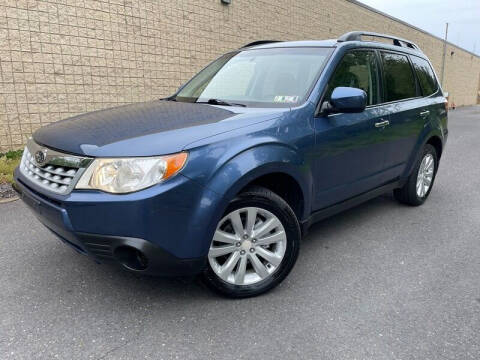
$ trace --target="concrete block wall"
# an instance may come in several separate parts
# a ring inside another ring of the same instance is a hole
[[[257,39],[273,39],[286,40],[335,38],[345,32],[357,29],[389,33],[410,39],[420,45],[430,58],[440,77],[442,54],[442,41],[412,27],[364,7],[353,1],[337,0],[233,0],[231,5],[225,6],[218,0],[2,0],[0,4],[0,152],[22,147],[33,131],[42,126],[76,114],[119,105],[163,97],[169,94],[209,62],[223,53]],[[479,84],[480,58],[449,44],[447,51],[445,88],[458,106],[476,104]]]

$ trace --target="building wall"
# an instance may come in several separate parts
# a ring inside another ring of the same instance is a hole
[[[283,40],[335,38],[348,31],[359,29],[393,34],[415,41],[431,59],[440,77],[443,44],[441,40],[351,1],[341,0],[235,0],[227,7],[217,0],[2,0],[0,5],[0,152],[21,147],[33,131],[42,126],[76,114],[113,106],[163,97],[173,92],[176,88],[209,62],[223,53],[257,39],[276,39]],[[480,58],[448,44],[444,87],[457,106],[477,103],[478,82],[480,71]]]

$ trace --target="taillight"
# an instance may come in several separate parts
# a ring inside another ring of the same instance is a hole
[[[448,113],[449,108],[448,110],[448,101],[446,98],[444,102],[445,108],[445,109]]]

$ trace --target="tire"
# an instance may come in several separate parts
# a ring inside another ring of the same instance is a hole
[[[292,269],[297,259],[300,247],[301,233],[299,224],[294,212],[286,202],[279,196],[266,188],[255,186],[241,193],[231,201],[223,217],[218,224],[210,249],[206,268],[202,274],[202,278],[208,287],[225,296],[232,298],[243,298],[257,296],[270,290],[282,282]],[[225,248],[229,253],[221,256]],[[267,261],[263,256],[267,256],[271,262]]]
[[[428,197],[433,187],[438,167],[438,157],[435,149],[431,144],[426,144],[423,148],[422,152],[412,172],[408,178],[404,186],[401,188],[394,190],[394,197],[400,202],[412,206],[418,206],[423,204]],[[430,156],[433,160],[433,169],[431,173],[431,180],[428,189],[419,192],[417,188],[419,179],[419,173],[425,164],[425,159],[428,159]]]

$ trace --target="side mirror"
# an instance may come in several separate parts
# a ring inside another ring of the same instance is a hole
[[[367,96],[366,92],[362,90],[357,88],[345,87],[336,87],[332,93],[330,100],[330,102],[326,102],[322,104],[322,112],[327,113],[357,113],[362,112],[365,110],[367,102]]]

